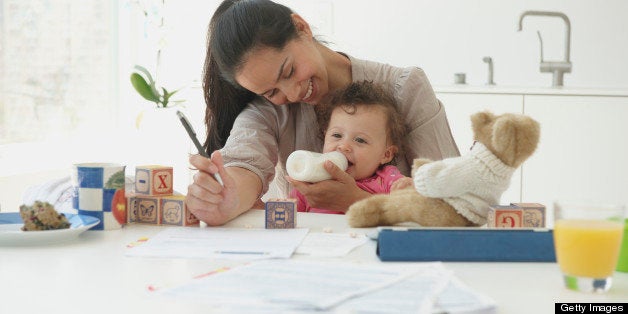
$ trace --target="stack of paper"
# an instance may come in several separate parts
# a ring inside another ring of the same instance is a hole
[[[185,284],[157,292],[161,295],[210,304],[228,312],[266,312],[270,313],[287,312],[295,313],[320,312],[421,313],[436,313],[440,312],[453,313],[459,310],[492,313],[496,308],[492,301],[468,289],[439,263],[429,263],[405,267],[389,265],[376,265],[330,262],[312,262],[289,260],[268,260],[256,262],[197,279]]]

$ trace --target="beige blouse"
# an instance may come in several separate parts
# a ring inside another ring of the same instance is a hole
[[[305,103],[277,106],[262,98],[257,98],[250,103],[235,120],[233,128],[225,145],[221,150],[226,167],[239,167],[247,169],[258,175],[263,183],[262,196],[268,191],[270,182],[275,178],[279,197],[287,197],[292,186],[285,180],[286,170],[285,164],[289,154],[296,150],[322,151],[323,142],[318,135],[319,129],[313,106]],[[460,155],[450,130],[444,107],[437,98],[423,70],[415,67],[400,68],[389,65],[349,57],[352,67],[352,81],[356,82],[365,80],[384,85],[394,92],[402,116],[406,117],[406,123],[410,131],[405,138],[404,151],[399,151],[395,164],[404,175],[409,176],[413,158],[428,158],[436,160]]]

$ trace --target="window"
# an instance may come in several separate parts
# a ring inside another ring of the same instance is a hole
[[[11,169],[3,170],[2,175],[17,171],[15,167],[26,167],[24,159],[27,154],[38,153],[52,157],[56,154],[65,151],[71,138],[101,132],[116,124],[117,104],[117,16],[118,4],[113,1],[33,0],[0,0],[0,160],[4,168],[11,164]],[[37,148],[46,147],[46,151]]]
[[[117,67],[113,66],[115,46],[113,32],[115,28],[112,22],[115,16],[115,3],[107,1],[37,0],[0,0],[0,32],[2,39],[0,54],[0,115],[2,122],[0,126],[0,144],[28,142],[63,138],[78,131],[89,131],[111,122],[115,112],[115,92],[114,84]]]

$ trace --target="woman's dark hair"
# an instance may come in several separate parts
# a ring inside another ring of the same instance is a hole
[[[223,147],[230,133],[236,118],[250,101],[254,99],[257,95],[241,87],[235,80],[234,76],[243,64],[246,54],[254,49],[265,47],[281,49],[292,39],[297,37],[297,31],[292,20],[292,10],[285,6],[266,0],[224,0],[216,10],[209,24],[206,56],[203,73],[203,88],[206,107],[205,121],[207,136],[204,146],[208,153]]]
[[[324,138],[325,132],[328,128],[332,113],[336,108],[340,108],[349,114],[354,114],[357,110],[357,106],[364,106],[372,108],[377,106],[382,108],[387,118],[386,126],[388,131],[388,135],[393,145],[395,145],[402,150],[403,139],[408,131],[405,125],[402,115],[399,113],[397,103],[392,93],[382,86],[373,83],[369,81],[361,81],[359,82],[354,82],[344,89],[335,92],[328,96],[321,105],[317,106],[317,115],[321,131],[320,135]]]

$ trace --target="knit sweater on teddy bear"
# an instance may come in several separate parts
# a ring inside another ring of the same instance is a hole
[[[488,211],[490,205],[498,204],[502,194],[508,187],[515,168],[506,165],[481,143],[476,141],[469,154],[462,156],[431,162],[418,168],[413,177],[416,190],[422,195],[433,198],[441,198],[469,220],[480,225],[485,224]]]

